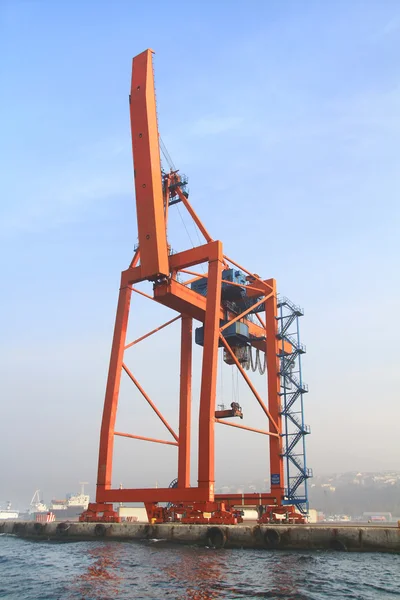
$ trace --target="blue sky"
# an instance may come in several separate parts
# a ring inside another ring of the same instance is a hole
[[[0,352],[2,411],[8,425],[0,442],[0,464],[5,473],[0,494],[22,499],[38,486],[60,495],[83,478],[94,484],[97,456],[97,440],[120,274],[130,261],[136,234],[128,103],[131,57],[148,47],[153,47],[160,131],[176,165],[189,176],[192,203],[214,237],[223,240],[227,254],[261,275],[276,278],[281,292],[306,308],[302,334],[308,349],[303,371],[311,389],[305,407],[313,432],[309,439],[309,462],[318,473],[349,469],[388,469],[398,467],[398,323],[395,317],[399,299],[399,262],[400,6],[396,1],[332,2],[151,2],[67,2],[0,0],[1,95],[0,178],[0,256],[3,286]],[[177,365],[165,354],[158,363],[159,385],[153,383],[155,396],[177,372]],[[153,356],[150,345],[139,357],[150,387],[154,379]],[[178,218],[170,232],[173,247],[191,245]],[[246,438],[249,454],[238,472],[243,477],[260,443]],[[144,329],[153,325],[148,307],[143,307],[138,320]],[[175,348],[176,342],[165,336],[159,346]],[[14,457],[6,470],[4,450]],[[165,468],[174,478],[172,458]],[[169,411],[165,396],[159,402]]]

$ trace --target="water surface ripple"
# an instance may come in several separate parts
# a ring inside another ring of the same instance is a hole
[[[71,543],[35,542],[4,535],[0,537],[0,597],[12,600],[72,600],[157,599],[198,600],[231,599],[323,600],[331,599],[384,600],[400,599],[400,556],[391,554],[365,553],[305,552],[253,550],[222,550],[172,545],[162,542],[79,542]]]

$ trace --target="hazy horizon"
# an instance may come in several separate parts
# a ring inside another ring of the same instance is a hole
[[[88,481],[91,494],[95,490],[99,433],[121,270],[129,265],[137,239],[128,102],[132,57],[148,47],[153,47],[160,133],[178,169],[189,177],[190,201],[215,239],[222,239],[226,254],[264,278],[276,277],[279,291],[306,310],[300,321],[302,340],[307,347],[302,373],[310,391],[305,397],[305,420],[312,428],[307,440],[308,463],[315,473],[399,470],[398,340],[400,329],[394,314],[399,302],[399,188],[398,163],[400,124],[400,5],[396,2],[252,2],[252,8],[233,0],[229,7],[171,2],[166,13],[163,3],[63,3],[4,1],[0,3],[2,94],[0,258],[3,284],[0,354],[1,376],[0,499],[27,505],[38,487],[47,501],[79,490],[79,481]],[[178,428],[179,324],[130,350],[128,364],[174,428]],[[114,484],[126,486],[168,485],[176,476],[176,448],[117,438]],[[268,445],[264,437],[217,427],[216,486],[233,477],[253,479],[268,477]],[[142,399],[124,380],[117,423],[126,432],[164,437],[164,429]],[[227,365],[218,384],[218,404],[238,393],[247,424],[256,427],[262,411]],[[175,316],[170,310],[134,297],[128,340]],[[194,228],[187,232],[173,206],[170,239],[174,250],[198,244]],[[196,442],[200,349],[195,346],[192,485],[197,479]],[[169,16],[178,15],[183,34],[172,38]],[[252,377],[261,390],[265,381]]]

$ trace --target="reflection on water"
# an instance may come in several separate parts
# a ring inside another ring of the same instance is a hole
[[[291,600],[308,600],[312,597],[303,593],[306,588],[305,565],[316,560],[309,556],[278,552],[252,551],[222,551],[192,547],[178,547],[160,543],[139,544],[135,543],[105,543],[88,549],[86,554],[87,564],[72,586],[73,598],[79,598],[83,600],[104,600],[114,598],[147,598],[154,599],[171,597],[177,600],[214,600],[220,598],[271,598]]]
[[[121,592],[121,557],[121,548],[116,544],[107,544],[103,545],[97,545],[87,551],[86,557],[89,562],[84,570],[82,574],[78,575],[73,585],[74,597],[79,596],[86,600],[88,598],[105,599],[109,597],[118,598]]]
[[[299,566],[298,557],[285,555],[281,553],[269,554],[263,551],[249,553],[243,550],[241,560],[237,561],[237,551],[200,551],[196,548],[196,552],[182,554],[178,565],[174,565],[172,569],[166,566],[167,573],[181,582],[182,587],[186,586],[185,591],[175,597],[180,599],[203,600],[219,598],[286,598],[292,600],[308,600],[300,591],[298,585],[302,572]]]
[[[318,600],[354,598],[361,600],[377,600],[385,589],[385,599],[400,598],[400,577],[396,566],[397,584],[387,575],[383,584],[378,583],[379,570],[372,560],[372,555],[347,555],[324,552],[295,553],[274,551],[218,550],[193,547],[179,547],[162,543],[112,543],[87,544],[85,562],[69,588],[71,600],[149,599],[154,600],[169,598],[181,600],[249,599],[266,598],[274,600]],[[369,564],[367,581],[360,579],[366,564],[362,560]],[[388,561],[398,557],[378,555],[381,560]],[[374,577],[374,590],[369,590],[370,580]],[[390,585],[399,593],[390,594]],[[360,586],[364,590],[359,594],[354,591]],[[375,575],[371,571],[371,565],[374,565]]]
[[[400,580],[399,555],[320,552],[300,552],[256,550],[219,550],[169,545],[165,543],[105,542],[51,543],[33,543],[18,538],[0,537],[0,597],[9,600],[132,600],[148,599],[153,600],[171,599],[182,600],[249,599],[268,598],[272,600],[400,600]]]
[[[194,552],[190,551],[180,555],[178,561],[164,566],[164,572],[172,585],[175,584],[178,590],[176,599],[200,600],[211,600],[220,597],[219,590],[220,584],[224,571],[224,562],[223,555],[212,552],[204,552],[204,550]]]
[[[143,545],[133,543],[119,544],[113,542],[89,547],[86,556],[86,564],[70,588],[71,598],[80,598],[86,600],[105,600],[109,598],[150,598],[154,599],[169,597],[179,600],[214,600],[220,598],[283,598],[293,600],[306,600],[306,596],[301,593],[298,586],[302,571],[298,557],[279,553],[228,551],[188,547],[179,547],[156,543]]]

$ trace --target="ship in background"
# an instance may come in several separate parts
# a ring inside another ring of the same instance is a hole
[[[0,520],[12,519],[14,520],[19,518],[19,513],[17,510],[13,510],[11,507],[11,502],[8,501],[5,509],[0,508]]]
[[[20,511],[18,518],[21,520],[31,520],[36,518],[35,515],[38,514],[45,514],[48,512],[48,508],[40,498],[40,489],[36,489],[30,503],[29,508],[23,511]]]
[[[88,505],[90,501],[90,496],[85,494],[84,487],[87,482],[80,482],[81,488],[80,493],[74,494],[67,494],[64,500],[53,499],[48,506],[40,498],[40,490],[36,490],[32,499],[30,505],[26,518],[41,521],[45,515],[54,515],[55,519],[50,520],[63,521],[77,521],[81,513],[88,508]]]
[[[43,513],[48,511],[48,508],[40,498],[40,491],[41,490],[37,489],[34,494],[32,498],[28,512],[29,515],[33,515],[36,513]]]
[[[84,487],[87,482],[81,482],[81,491],[77,494],[67,494],[65,500],[60,500],[54,499],[51,501],[48,511],[55,515],[55,520],[78,520],[81,513],[85,510],[87,510],[90,499],[89,495],[85,494]]]

